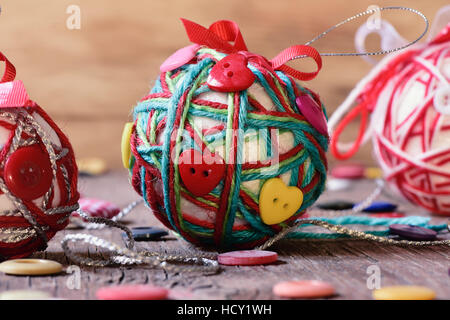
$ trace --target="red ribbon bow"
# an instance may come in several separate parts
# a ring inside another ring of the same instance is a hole
[[[0,83],[9,82],[14,80],[16,73],[15,67],[13,65],[4,55],[4,54],[0,52],[0,61],[4,61],[5,63],[5,70],[2,78],[0,81]]]
[[[185,19],[181,19],[183,23],[190,41],[197,44],[206,46],[219,51],[230,54],[239,52],[249,56],[258,56],[249,52],[246,45],[237,23],[227,20],[221,20],[212,24],[208,29],[191,21]],[[277,56],[270,60],[260,57],[263,59],[256,59],[256,62],[274,70],[279,70],[299,80],[311,80],[318,74],[322,66],[322,60],[318,51],[313,47],[305,45],[296,45],[288,48],[279,53]],[[314,72],[302,72],[286,65],[287,62],[305,56],[312,58],[317,63],[317,70]]]

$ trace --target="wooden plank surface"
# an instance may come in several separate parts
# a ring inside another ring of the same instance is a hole
[[[338,22],[376,4],[383,6],[407,6],[420,10],[431,20],[439,8],[448,4],[448,0],[400,0],[392,1],[350,0],[340,1],[320,0],[310,1],[288,0],[280,1],[264,0],[237,0],[198,0],[194,1],[176,0],[135,0],[131,1],[87,0],[3,0],[1,4],[0,27],[1,51],[5,53],[17,67],[19,79],[23,80],[31,97],[49,113],[69,136],[79,157],[97,156],[105,159],[111,167],[120,168],[119,142],[124,123],[128,121],[131,109],[148,91],[158,73],[159,66],[171,53],[189,43],[179,18],[184,17],[205,25],[221,19],[235,20],[239,25],[250,50],[270,58],[291,45],[304,43]],[[369,72],[371,66],[361,59],[354,57],[324,57],[324,65],[318,77],[306,85],[320,94],[328,112],[332,113],[361,78]],[[354,50],[353,39],[357,27],[364,22],[364,18],[340,28],[314,44],[320,52],[342,52]],[[412,40],[422,32],[424,25],[420,18],[400,12],[383,13],[382,17],[389,20],[405,38]],[[81,11],[81,30],[70,30],[65,26],[69,15],[65,12],[69,5],[78,5]],[[367,145],[356,157],[367,162],[372,161],[371,148]],[[354,139],[357,127],[357,123],[344,133],[343,139]],[[304,71],[311,71],[314,66],[303,61],[292,64]],[[378,37],[369,37],[368,49],[378,49]],[[92,140],[92,132],[97,134]]]
[[[371,242],[350,240],[328,241],[311,241],[283,240],[271,248],[279,253],[279,262],[272,265],[249,267],[223,267],[221,273],[214,275],[204,275],[200,273],[172,272],[140,266],[93,268],[81,267],[81,286],[79,290],[70,289],[67,283],[74,275],[65,273],[55,276],[39,277],[0,275],[0,291],[19,289],[33,289],[47,291],[55,297],[67,299],[95,299],[95,292],[99,287],[118,284],[139,283],[150,283],[169,288],[185,299],[277,299],[271,292],[272,286],[279,281],[294,279],[319,279],[332,283],[336,288],[338,294],[331,299],[371,299],[371,291],[367,286],[367,267],[375,265],[381,269],[381,286],[404,284],[424,285],[435,290],[439,299],[450,299],[449,260],[450,252],[448,247],[408,248],[389,246]],[[105,175],[92,178],[82,178],[80,182],[80,191],[86,197],[96,197],[111,201],[122,207],[139,198],[127,182],[128,178],[124,171],[114,171]],[[114,229],[95,230],[91,231],[68,229],[59,233],[50,242],[47,251],[33,256],[60,261],[66,268],[73,264],[63,253],[60,242],[65,234],[79,232],[92,234],[122,245],[121,231]],[[168,240],[144,243],[138,242],[138,248],[167,253],[197,254],[199,250],[173,236],[169,236]],[[325,192],[319,200],[338,199],[361,201],[373,191],[374,185],[373,181],[360,181],[347,190],[336,192]],[[162,226],[145,206],[138,206],[124,221],[129,227],[140,226]],[[409,214],[425,215],[425,213],[403,201],[392,197],[391,193],[387,189],[380,198],[396,202],[401,210]],[[94,247],[75,247],[79,252],[91,257],[98,257],[104,254]],[[440,217],[433,217],[432,223],[445,223],[449,219]],[[450,239],[448,232],[441,237]]]

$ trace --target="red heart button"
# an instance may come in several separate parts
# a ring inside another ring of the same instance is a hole
[[[205,150],[203,154],[198,151],[193,149],[189,149],[181,153],[179,160],[179,165],[178,165],[181,178],[185,186],[190,192],[196,196],[202,196],[210,193],[219,183],[223,178],[225,171],[225,164],[222,158],[218,155]]]
[[[213,90],[221,92],[235,92],[244,90],[250,87],[255,80],[255,76],[247,66],[248,60],[244,55],[238,54],[230,54],[221,60],[212,68],[207,80],[208,86]]]

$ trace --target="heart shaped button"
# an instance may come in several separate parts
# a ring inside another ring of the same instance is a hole
[[[131,152],[130,143],[132,131],[134,123],[130,122],[129,122],[125,124],[122,135],[121,145],[122,161],[124,168],[128,169],[130,167],[129,162],[130,162]]]
[[[200,46],[198,44],[194,44],[189,46],[182,48],[178,50],[169,57],[161,64],[160,69],[161,72],[165,72],[173,70],[187,63],[194,58]]]
[[[223,179],[225,172],[225,164],[222,158],[218,154],[212,153],[206,150],[203,154],[195,149],[189,149],[182,152],[179,158],[179,165],[178,165],[181,178],[186,188],[195,196],[202,196],[210,193],[219,183]]]
[[[259,198],[259,203],[260,215],[263,222],[268,225],[278,224],[286,220],[296,213],[299,208],[300,208],[303,201],[303,193],[298,187],[292,186],[286,186],[284,182],[279,178],[271,178],[265,182],[261,190]]]
[[[319,132],[324,135],[328,134],[327,122],[325,116],[322,111],[319,105],[311,96],[307,94],[303,94],[296,98],[296,102],[301,112],[308,122]]]
[[[247,66],[248,60],[244,55],[238,54],[230,54],[218,62],[216,64],[211,70],[207,80],[208,86],[213,90],[221,92],[235,92],[244,90],[250,87],[255,80],[255,76]]]

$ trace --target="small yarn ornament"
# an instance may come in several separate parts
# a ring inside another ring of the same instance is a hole
[[[366,78],[362,80],[336,113],[340,115],[355,98],[359,103],[340,123],[332,135],[331,148],[333,154],[340,159],[350,158],[365,139],[372,135],[375,157],[384,173],[384,177],[391,187],[413,203],[437,214],[450,215],[450,43],[450,23],[431,41],[411,48],[400,53],[389,56],[379,63]],[[361,128],[358,138],[352,147],[343,152],[344,148],[337,141],[340,134],[348,123],[358,115],[361,115]],[[372,113],[371,129],[364,134],[368,113]]]
[[[72,148],[67,138],[48,115],[34,102],[30,100],[21,81],[14,81],[15,75],[15,68],[0,52],[0,60],[5,62],[6,66],[5,73],[0,84],[0,143],[1,147],[0,156],[0,255],[3,259],[27,257],[36,251],[45,249],[48,241],[60,230],[68,224],[70,214],[78,208],[77,175],[77,169]]]
[[[261,244],[295,222],[311,206],[324,190],[327,168],[326,152],[328,145],[328,134],[326,127],[325,110],[317,94],[299,84],[295,79],[310,80],[318,73],[302,73],[283,64],[302,55],[310,56],[321,66],[320,55],[310,46],[295,46],[287,49],[270,61],[261,56],[248,52],[237,25],[230,21],[218,21],[207,29],[183,19],[189,38],[195,44],[178,51],[161,66],[162,71],[150,93],[138,103],[133,112],[134,121],[132,128],[128,126],[131,149],[131,156],[128,163],[132,185],[163,224],[194,244],[224,248],[251,248]],[[304,197],[301,206],[285,220],[275,224],[266,224],[261,220],[259,202],[260,192],[265,182],[274,178],[280,178],[286,186],[299,188]],[[312,113],[322,125],[313,126],[302,112],[296,99],[306,95],[319,107]],[[184,170],[183,161],[187,158],[194,159],[194,165],[188,168],[194,173],[196,167],[213,180],[211,187],[201,176],[195,181],[188,181],[189,170]],[[235,85],[220,75],[220,68],[228,68],[237,77],[239,90],[227,91]],[[215,167],[208,166],[208,161],[215,162]],[[234,48],[229,44],[232,39],[235,43]],[[245,65],[237,67],[243,60]]]

